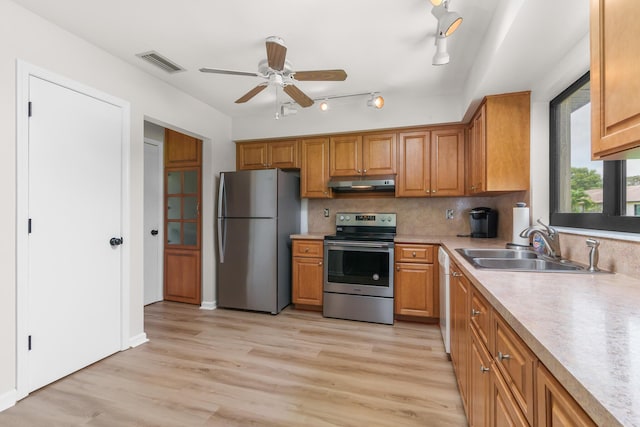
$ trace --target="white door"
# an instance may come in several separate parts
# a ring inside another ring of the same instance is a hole
[[[161,270],[162,250],[162,234],[161,225],[162,193],[162,147],[145,141],[144,148],[144,305],[150,304],[163,299],[163,291]]]
[[[32,391],[120,350],[121,338],[121,246],[112,246],[109,239],[121,237],[122,195],[122,109],[111,104],[30,75],[29,82],[29,97],[33,112],[29,120],[29,162],[28,207],[31,229],[28,239],[28,329],[32,347],[28,354],[29,390]]]

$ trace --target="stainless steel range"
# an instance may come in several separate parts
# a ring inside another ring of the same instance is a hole
[[[336,234],[324,238],[324,287],[323,316],[328,317],[389,324],[393,324],[394,300],[393,272],[394,258],[394,239],[396,232],[396,213],[348,213],[336,213]]]

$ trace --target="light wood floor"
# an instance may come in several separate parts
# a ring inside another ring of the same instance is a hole
[[[202,311],[196,306],[164,302],[145,307],[145,326],[150,342],[110,357],[34,393],[0,415],[0,426],[323,426],[465,426],[466,422],[451,365],[446,358],[438,326],[401,322],[390,326],[323,318],[320,313],[300,311],[289,307],[277,316],[230,310]]]

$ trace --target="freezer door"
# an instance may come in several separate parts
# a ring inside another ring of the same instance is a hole
[[[277,218],[277,169],[262,170],[227,172],[221,173],[219,193],[219,206],[218,217],[239,218]]]
[[[220,255],[220,261],[218,265],[218,303],[219,307],[234,308],[277,313],[277,226],[276,219],[260,218],[255,219],[233,218],[219,219],[224,237],[223,251]]]

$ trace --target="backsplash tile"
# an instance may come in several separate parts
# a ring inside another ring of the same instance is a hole
[[[599,251],[599,260],[598,267],[604,270],[611,271],[635,277],[640,277],[640,242],[633,242],[597,237],[596,239],[600,242]],[[584,264],[588,264],[588,259],[589,249],[586,245],[586,239],[591,236],[587,234],[583,235],[560,233],[560,240],[563,257]]]

